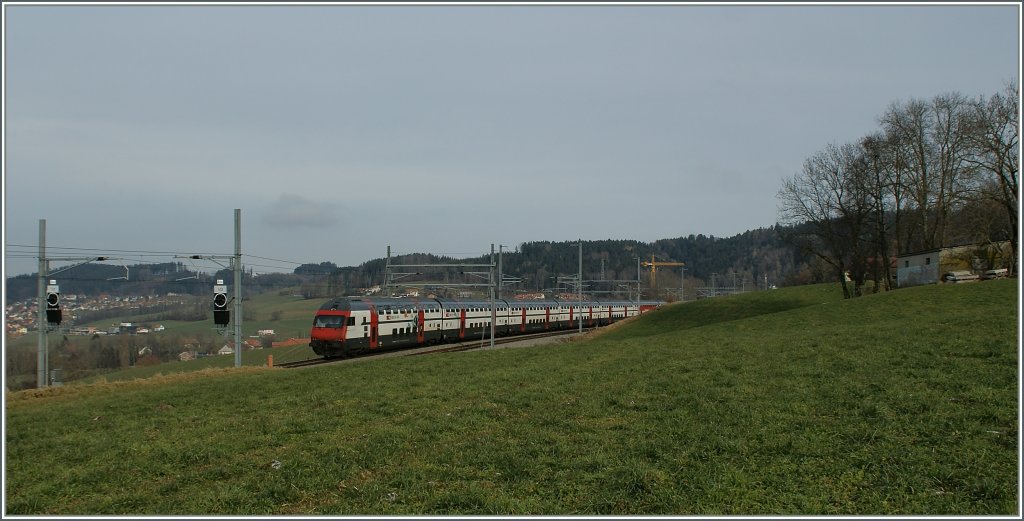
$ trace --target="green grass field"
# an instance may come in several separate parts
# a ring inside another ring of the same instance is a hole
[[[27,391],[6,394],[6,514],[18,515],[292,515],[323,514],[346,515],[1014,515],[1019,513],[1018,288],[1015,280],[913,288],[843,302],[835,286],[798,287],[670,306],[586,341],[527,348],[386,359],[295,370],[257,368],[217,369],[138,380]]]

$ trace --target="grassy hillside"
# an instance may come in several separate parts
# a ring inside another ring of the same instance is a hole
[[[1018,513],[1018,345],[1016,280],[924,287],[842,302],[835,287],[803,287],[669,306],[636,322],[586,341],[541,347],[388,359],[297,370],[247,368],[214,370],[140,381],[28,391],[7,394],[6,500],[8,514],[663,514],[690,515],[855,514],[1008,515]]]

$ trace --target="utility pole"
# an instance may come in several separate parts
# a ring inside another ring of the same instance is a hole
[[[39,251],[38,278],[37,327],[38,331],[37,346],[37,388],[44,388],[47,383],[46,375],[47,339],[47,330],[45,288],[48,269],[45,251],[46,219],[39,219]]]
[[[639,314],[639,310],[641,295],[641,263],[639,255],[636,257],[637,261],[637,281],[636,279],[637,287],[637,310]]]
[[[498,298],[501,299],[502,297],[502,288],[504,284],[502,260],[503,260],[503,245],[499,244],[498,269]],[[492,255],[493,253],[493,244],[492,246]]]
[[[578,244],[579,252],[578,257],[579,261],[578,268],[578,296],[580,313],[579,316],[579,333],[582,334],[583,327],[582,312],[582,287],[583,283],[582,274],[582,240],[578,238]]]
[[[234,209],[234,234],[235,251],[233,261],[234,289],[234,296],[235,300],[234,309],[235,320],[234,325],[235,349],[235,368],[241,367],[242,335],[242,302],[241,279],[242,268],[241,263],[241,209]]]
[[[48,258],[46,254],[46,219],[39,219],[39,251],[37,281],[38,296],[37,307],[37,388],[49,387],[48,344],[48,330],[50,322],[58,326],[61,321],[59,305],[60,301],[59,290],[55,280],[49,280],[49,276],[95,261],[111,260],[107,257],[90,257],[82,258],[70,257]],[[50,260],[80,261],[81,263],[51,273]],[[50,315],[53,310],[54,316]]]
[[[384,286],[385,296],[391,297],[391,292],[388,278],[390,274],[391,251],[391,247],[389,244],[387,247],[386,266],[385,273]]]
[[[685,302],[684,283],[684,279],[686,267],[684,262],[684,266],[680,266],[681,271],[680,292],[680,302]]]
[[[490,330],[490,348],[494,348],[495,333],[496,325],[496,312],[495,289],[495,275],[494,252],[494,245],[492,242],[491,246],[489,274],[489,288],[491,313]]]

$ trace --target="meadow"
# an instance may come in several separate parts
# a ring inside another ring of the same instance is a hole
[[[843,301],[836,285],[798,287],[666,306],[633,322],[581,341],[526,348],[392,358],[291,370],[255,367],[227,368],[6,394],[6,515],[36,515],[1006,515],[1019,515],[1019,341],[1017,280],[920,287]]]

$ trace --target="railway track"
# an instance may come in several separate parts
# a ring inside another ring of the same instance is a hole
[[[488,348],[490,344],[489,339],[484,339],[452,345],[426,351],[408,353],[408,356],[419,355],[466,351]],[[550,337],[567,336],[578,332],[575,330],[559,330],[555,331],[509,337],[495,338],[494,342],[494,346]]]
[[[366,353],[346,358],[315,358],[278,364],[274,367],[289,368],[298,368],[333,363],[352,361],[363,358],[390,356],[411,356],[476,350],[490,347],[489,339],[485,339],[438,346],[428,346],[418,348]],[[555,331],[508,337],[495,338],[494,342],[495,346],[550,337],[565,336],[576,334],[577,330],[559,330]]]
[[[286,368],[294,368],[325,364],[333,362],[338,360],[321,358],[314,358],[291,362],[275,364],[275,367]]]

